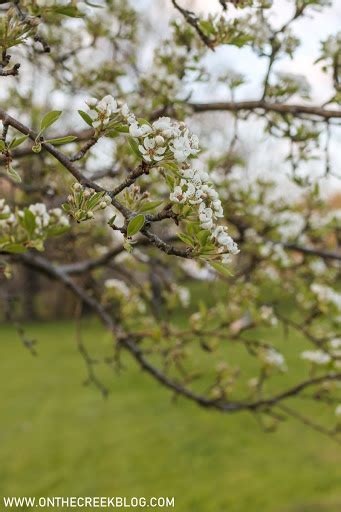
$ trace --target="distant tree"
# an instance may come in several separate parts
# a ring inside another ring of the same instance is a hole
[[[311,102],[308,78],[281,71],[281,58],[288,56],[293,59],[301,40],[295,30],[297,19],[318,14],[331,3],[324,0],[291,0],[292,16],[280,25],[271,23],[278,4],[267,0],[212,0],[212,13],[209,17],[191,11],[184,0],[164,0],[161,7],[173,16],[162,42],[152,24],[161,3],[102,0],[80,2],[76,0],[19,0],[0,3],[0,84],[1,154],[0,245],[2,285],[22,266],[62,283],[78,300],[78,317],[85,307],[99,317],[114,339],[112,353],[103,355],[103,364],[119,365],[121,349],[129,352],[141,367],[160,384],[202,406],[228,413],[248,410],[268,430],[290,415],[336,439],[341,429],[341,375],[340,210],[333,208],[320,191],[320,185],[336,173],[330,155],[330,144],[341,118],[341,32],[322,41],[314,64],[325,72],[333,92],[321,105]],[[266,66],[256,99],[240,100],[246,79],[259,76],[248,68],[243,75],[225,67],[214,74],[207,65],[213,52],[228,45],[251,49]],[[248,146],[240,140],[248,134],[252,123],[272,141],[273,176],[246,173],[244,167],[255,168]],[[106,393],[93,359],[79,337],[79,345],[89,372],[89,381]],[[206,86],[212,98],[217,90],[229,100],[204,102],[193,101],[197,91]],[[317,423],[314,403],[330,410],[328,425]],[[300,411],[303,397],[310,405],[310,417]],[[288,344],[279,343],[280,325],[288,335]],[[293,332],[301,342],[286,352]],[[286,175],[291,164],[290,177],[278,182],[279,174]],[[285,162],[280,158],[283,148],[289,149]],[[313,171],[318,161],[320,166],[319,177]],[[22,338],[33,349],[20,327]],[[296,193],[282,193],[285,186]],[[298,409],[289,401],[295,397]]]

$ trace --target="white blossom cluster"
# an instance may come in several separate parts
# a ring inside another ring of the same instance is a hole
[[[109,278],[103,283],[110,297],[118,298],[123,306],[129,309],[132,308],[139,313],[144,314],[146,311],[146,306],[144,302],[138,294],[132,288],[130,289],[125,282],[119,279],[113,278]]]
[[[130,115],[128,118],[129,128],[129,132],[132,137],[139,139],[140,143],[138,147],[142,157],[147,163],[158,162],[165,160],[174,160],[179,163],[184,163],[191,157],[195,156],[199,151],[199,141],[197,136],[190,133],[188,129],[184,123],[171,120],[169,117],[162,117],[152,123],[152,125],[146,124],[141,124]]]
[[[29,206],[29,211],[34,214],[35,220],[35,234],[42,234],[43,230],[53,225],[53,226],[68,227],[69,225],[69,221],[60,208],[55,208],[48,211],[44,203],[37,203]],[[18,216],[22,217],[24,216],[24,212],[19,212]]]
[[[341,52],[341,31],[340,31],[335,35],[330,35],[324,43],[323,45],[323,49],[326,57],[334,58],[337,54]]]
[[[118,279],[112,278],[106,280],[104,284],[107,289],[114,289],[118,291],[123,297],[128,298],[130,294],[130,292],[129,288],[124,281]]]
[[[311,89],[310,85],[308,81],[304,75],[297,74],[286,72],[280,72],[279,70],[276,74],[279,80],[279,83],[284,85],[284,87],[289,86],[287,87],[294,88],[296,92],[304,96],[309,96]]]
[[[327,353],[321,350],[315,350],[313,351],[305,351],[301,353],[301,358],[314,364],[319,365],[325,365],[331,362],[331,356]]]
[[[112,115],[117,113],[121,110],[118,106],[117,101],[111,95],[107,95],[102,99],[100,101],[93,97],[86,100],[86,103],[89,108],[89,114],[93,121],[92,125],[95,129],[100,128],[105,128],[108,124]]]
[[[319,301],[326,303],[330,303],[334,305],[338,310],[341,310],[341,294],[337,292],[333,289],[327,286],[314,283],[311,286],[311,288],[312,292],[316,295]]]
[[[272,261],[280,263],[284,267],[290,266],[290,259],[288,255],[281,244],[272,242],[273,241],[268,241],[259,247],[260,252],[261,256],[266,257],[271,257]]]
[[[15,216],[10,209],[9,205],[5,204],[5,199],[0,199],[0,232],[7,229],[12,225],[16,223],[16,218]]]
[[[313,364],[318,365],[326,365],[330,363],[337,369],[341,369],[341,338],[334,338],[329,341],[328,346],[325,350],[317,350],[305,351],[301,353],[301,358]]]
[[[176,203],[193,205],[197,205],[200,224],[202,228],[210,231],[212,240],[218,245],[220,254],[222,252],[222,261],[227,263],[229,254],[237,254],[239,250],[237,245],[227,231],[227,227],[216,225],[215,221],[224,216],[222,205],[217,192],[209,182],[209,177],[207,172],[190,168],[180,170],[181,179],[178,185],[176,185],[170,195],[170,200]]]
[[[176,285],[178,284],[172,283],[171,287],[173,294],[174,292],[177,296],[181,305],[185,308],[189,307],[191,299],[191,295],[189,290],[187,287]]]
[[[272,34],[271,28],[266,20],[261,14],[261,11],[257,11],[255,15],[249,14],[238,20],[238,26],[239,30],[245,32],[251,37],[254,44],[257,48],[262,49],[267,45],[270,38],[271,38]]]
[[[95,98],[89,98],[86,102],[94,119],[93,126],[101,129],[108,125],[113,114],[119,114],[129,128],[129,134],[133,139],[137,139],[138,150],[144,161],[151,165],[159,165],[174,162],[178,167],[179,180],[175,184],[174,189],[170,194],[170,200],[175,203],[188,204],[197,208],[197,212],[201,228],[211,232],[211,239],[218,247],[218,252],[221,256],[223,263],[227,262],[230,254],[237,254],[239,250],[237,245],[229,234],[226,226],[217,226],[216,221],[224,216],[222,205],[217,192],[209,181],[209,175],[205,171],[191,168],[188,161],[199,153],[199,140],[197,136],[191,133],[184,123],[175,121],[168,117],[161,117],[151,124],[138,120],[126,104],[119,106],[116,99],[109,95],[99,101]]]
[[[275,315],[273,308],[270,306],[263,305],[260,309],[260,313],[262,320],[266,321],[267,322],[271,325],[274,326],[278,324],[278,320],[276,316]]]
[[[64,228],[69,226],[69,221],[60,208],[55,208],[48,211],[45,204],[41,203],[36,203],[29,206],[28,210],[34,215],[35,223],[34,234],[38,236],[43,235],[44,230],[53,227],[57,227]],[[19,224],[19,219],[24,218],[24,211],[20,210],[14,213],[11,211],[10,207],[6,204],[4,199],[0,199],[0,234],[16,229]]]
[[[267,349],[262,351],[261,354],[261,359],[267,366],[276,368],[282,371],[286,371],[288,369],[287,368],[284,356],[279,352],[273,348],[269,348]]]

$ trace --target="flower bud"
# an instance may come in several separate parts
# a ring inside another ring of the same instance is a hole
[[[68,202],[72,203],[73,201],[73,196],[72,195],[68,195],[67,199],[68,201]]]
[[[85,198],[89,198],[91,195],[91,193],[89,189],[86,189],[83,194],[83,195]]]
[[[164,138],[160,135],[158,135],[155,137],[155,141],[158,146],[160,146],[164,144]]]
[[[98,100],[96,98],[90,97],[92,98],[88,98],[85,102],[88,106],[89,108],[93,108],[97,106]]]
[[[91,219],[95,216],[94,215],[92,211],[88,211],[86,215],[87,219]]]
[[[73,189],[76,191],[80,191],[82,188],[81,184],[77,182],[75,184],[74,182]]]
[[[99,206],[101,209],[105,209],[107,207],[107,203],[105,201],[101,201],[103,202],[100,202]]]

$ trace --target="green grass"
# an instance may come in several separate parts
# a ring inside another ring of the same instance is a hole
[[[57,323],[33,325],[27,330],[39,339],[39,356],[35,358],[22,346],[11,326],[0,326],[1,427],[0,432],[0,496],[175,496],[176,510],[182,512],[338,512],[341,508],[341,449],[330,440],[292,420],[283,424],[276,433],[266,434],[261,431],[252,417],[245,413],[230,416],[204,410],[184,400],[171,403],[169,393],[144,374],[132,362],[122,375],[110,377],[110,397],[104,401],[96,390],[82,385],[85,375],[84,365],[75,347],[72,324]],[[104,345],[110,342],[101,328],[90,322],[85,335]]]

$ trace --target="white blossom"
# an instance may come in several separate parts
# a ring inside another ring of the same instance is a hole
[[[267,365],[271,367],[275,367],[283,371],[287,370],[285,359],[283,355],[279,352],[273,348],[269,348],[261,352],[261,358],[264,362]]]
[[[37,227],[36,229],[42,228],[48,226],[50,221],[50,216],[47,211],[46,206],[45,204],[41,203],[37,203],[29,206],[29,210],[34,214]]]
[[[110,289],[114,289],[118,291],[120,293],[127,298],[130,294],[130,291],[128,287],[124,281],[118,279],[112,278],[111,279],[107,279],[104,284],[106,288]]]
[[[141,154],[144,160],[148,162],[156,161],[157,162],[163,160],[163,156],[166,150],[166,148],[157,145],[155,138],[146,137],[143,142],[143,146],[141,143],[138,147]]]
[[[331,303],[338,309],[341,310],[341,294],[337,292],[333,289],[327,286],[314,283],[311,286],[311,288],[312,292],[316,295],[320,302]]]
[[[301,358],[314,364],[320,365],[324,365],[329,363],[331,360],[331,358],[329,354],[321,350],[317,350],[313,351],[305,351],[301,353]]]

